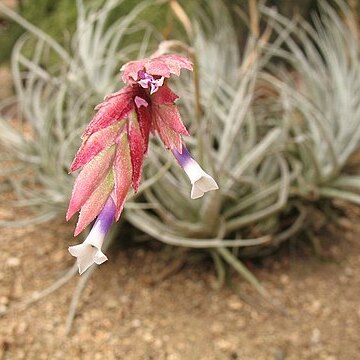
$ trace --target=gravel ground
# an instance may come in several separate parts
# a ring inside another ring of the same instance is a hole
[[[51,284],[74,263],[66,247],[73,242],[71,225],[58,220],[38,227],[31,226],[21,229],[2,229],[0,235],[0,312],[4,313],[0,320],[0,359],[173,359],[246,359],[311,359],[344,360],[359,359],[360,347],[360,280],[358,276],[360,268],[360,245],[357,234],[343,233],[340,238],[330,240],[326,236],[327,261],[321,260],[306,248],[290,252],[283,251],[262,261],[252,269],[272,295],[288,308],[286,316],[275,310],[267,310],[247,304],[229,288],[218,289],[214,271],[209,260],[186,265],[178,272],[154,284],[150,280],[172,264],[155,246],[134,247],[125,249],[111,248],[108,252],[109,260],[95,271],[83,293],[70,336],[65,336],[65,322],[71,297],[79,279],[78,275],[56,292],[24,310],[16,310],[15,304]],[[253,289],[239,278],[234,277],[245,293],[256,296]],[[14,210],[3,207],[0,212],[0,219],[15,216]]]

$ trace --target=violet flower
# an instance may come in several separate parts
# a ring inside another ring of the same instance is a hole
[[[191,194],[191,199],[196,199],[202,197],[206,192],[218,189],[218,186],[214,179],[203,170],[200,166],[191,156],[187,148],[183,145],[181,153],[174,149],[172,151],[176,159],[181,167],[182,167],[189,178],[192,185]]]
[[[100,265],[108,259],[101,249],[105,238],[114,220],[116,207],[110,195],[95,222],[95,223],[85,241],[81,244],[69,247],[68,249],[71,255],[76,256],[80,275],[86,271],[93,263]]]

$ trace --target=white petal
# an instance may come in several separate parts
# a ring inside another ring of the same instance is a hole
[[[191,194],[191,198],[194,199],[198,198],[203,196],[205,192],[216,190],[219,188],[217,184],[213,178],[207,174],[206,174],[201,177],[201,178],[194,182],[192,187]]]
[[[109,259],[107,257],[102,251],[98,250],[95,255],[94,258],[94,262],[98,265],[102,264],[103,263]]]
[[[192,185],[191,194],[191,199],[196,199],[202,197],[204,194],[204,192],[198,187],[194,184]]]
[[[156,92],[157,92],[158,88],[158,86],[154,83],[152,82],[150,85],[150,95],[151,95]]]
[[[162,76],[160,79],[156,80],[155,81],[156,85],[159,87],[161,87],[163,85],[164,81],[164,77]]]
[[[191,159],[184,167],[184,169],[190,180],[192,185],[191,196],[192,199],[196,199],[202,197],[204,193],[209,191],[216,190],[219,188],[217,184],[214,179],[203,170],[195,160]]]
[[[89,244],[84,243],[78,245],[72,246],[68,248],[70,254],[76,257],[80,275],[86,271],[94,262],[94,258],[98,250],[93,246]]]
[[[68,249],[71,255],[77,258],[77,262],[79,270],[80,275],[86,271],[91,265],[95,263],[99,265],[106,261],[107,259],[106,255],[103,254],[101,250],[104,238],[104,233],[102,233],[100,225],[95,225],[86,239],[82,244],[77,245],[69,247]]]
[[[83,247],[83,244],[78,244],[80,245],[70,246],[68,249],[68,250],[72,256],[77,257],[79,256],[82,251]]]
[[[140,85],[140,86],[144,88],[148,88],[149,86],[149,79],[143,79],[136,82]]]

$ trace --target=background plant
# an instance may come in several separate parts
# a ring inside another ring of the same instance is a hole
[[[252,1],[250,8],[250,34],[243,48],[237,46],[236,31],[226,8],[221,2],[211,2],[195,11],[190,19],[178,3],[174,12],[185,30],[177,32],[180,41],[161,42],[160,51],[182,51],[192,57],[196,66],[193,78],[183,76],[175,85],[181,99],[181,113],[194,137],[187,140],[187,145],[202,164],[219,181],[220,189],[200,201],[189,201],[189,186],[183,174],[155,142],[151,145],[140,196],[128,203],[124,216],[135,227],[168,245],[203,249],[212,257],[221,283],[229,268],[236,269],[266,297],[266,292],[242,263],[240,259],[267,254],[300,231],[309,229],[309,220],[315,211],[332,209],[331,199],[344,199],[359,204],[359,178],[348,173],[349,157],[359,150],[359,48],[355,21],[345,3],[339,2],[344,17],[327,4],[322,2],[320,17],[314,19],[315,27],[303,21],[290,20],[263,6],[260,14]],[[79,137],[92,112],[92,108],[104,95],[117,88],[117,72],[123,62],[152,54],[163,39],[151,24],[139,21],[139,17],[151,4],[142,1],[132,11],[109,26],[108,19],[120,2],[109,0],[101,8],[87,10],[79,0],[77,27],[68,50],[46,34],[19,20],[32,34],[23,36],[13,49],[12,68],[23,129],[16,129],[6,120],[0,121],[0,142],[7,167],[3,174],[18,196],[10,205],[31,208],[33,216],[20,220],[1,222],[3,226],[39,223],[65,213],[72,182],[67,169],[79,143]],[[55,55],[60,61],[48,62]],[[172,246],[175,258],[180,253]],[[260,26],[261,13],[265,27]]]

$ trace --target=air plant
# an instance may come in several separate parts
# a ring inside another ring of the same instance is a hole
[[[262,8],[263,13],[273,21],[274,27],[279,34],[288,34],[284,39],[284,47],[280,49],[269,49],[272,54],[281,58],[287,67],[286,71],[269,66],[269,71],[264,77],[272,86],[288,115],[292,120],[291,128],[292,144],[290,150],[303,169],[295,180],[292,191],[294,199],[315,205],[308,207],[307,212],[323,209],[323,213],[333,213],[332,219],[337,218],[329,204],[333,206],[336,199],[360,205],[360,176],[348,171],[352,156],[358,154],[360,143],[360,101],[359,97],[360,83],[360,52],[358,24],[351,11],[343,1],[336,1],[337,8],[331,6],[325,1],[321,1],[319,14],[313,16],[313,25],[302,21],[294,22],[267,8]]]
[[[64,213],[69,198],[72,179],[67,173],[92,107],[106,93],[113,93],[117,87],[117,73],[120,65],[130,60],[149,57],[160,46],[160,52],[152,57],[162,56],[162,48],[167,53],[180,52],[190,58],[194,65],[194,77],[185,73],[170,86],[181,98],[177,105],[183,121],[192,137],[166,138],[162,126],[151,124],[170,151],[165,151],[158,141],[152,141],[142,172],[141,196],[128,195],[123,217],[138,229],[169,245],[204,249],[213,259],[221,281],[227,264],[238,271],[264,295],[265,291],[242,263],[241,258],[265,255],[304,228],[311,213],[309,198],[315,205],[322,204],[323,198],[339,198],[359,203],[359,178],[346,173],[349,156],[359,150],[359,47],[351,15],[343,3],[339,1],[346,16],[346,21],[324,2],[314,28],[303,21],[288,20],[267,7],[260,7],[267,26],[261,34],[257,13],[251,17],[252,28],[244,48],[238,48],[236,33],[229,14],[221,2],[208,2],[205,11],[198,11],[190,20],[183,11],[179,15],[188,37],[166,42],[149,25],[136,23],[137,16],[149,3],[141,2],[134,10],[109,28],[105,26],[107,17],[116,3],[109,0],[101,11],[87,12],[79,1],[79,20],[71,51],[67,51],[45,34],[23,22],[24,26],[34,33],[37,41],[32,58],[25,57],[23,50],[29,36],[21,38],[14,50],[12,65],[20,108],[33,133],[28,137],[15,130],[5,120],[0,121],[0,141],[14,165],[31,168],[35,183],[30,185],[23,171],[11,179],[19,199],[12,205],[33,207],[37,215],[31,220],[38,223]],[[108,175],[108,187],[100,203],[79,227],[79,231],[98,215],[93,230],[104,236],[107,229],[101,226],[102,219],[110,223],[107,213],[110,208],[111,221],[119,215],[130,181],[135,190],[139,184],[141,166],[129,155],[117,159],[126,159],[132,174],[119,198],[110,195],[117,187],[111,171],[120,143],[114,134],[123,134],[124,149],[129,150],[131,126],[122,127],[121,118],[127,124],[139,124],[133,128],[140,140],[139,155],[142,161],[148,131],[140,127],[140,113],[153,111],[154,102],[166,94],[168,106],[173,109],[175,97],[168,89],[168,73],[153,72],[146,68],[146,62],[137,62],[134,71],[124,68],[126,86],[99,107],[98,113],[116,104],[121,96],[130,107],[125,115],[102,129],[88,127],[83,137],[85,147],[103,131],[109,144],[102,154],[106,165],[101,176],[102,181]],[[186,172],[193,186],[192,197],[200,196],[212,180],[197,167],[196,177],[187,165],[193,163],[187,151],[216,179],[220,189],[199,200],[190,201]],[[102,243],[92,241],[92,234],[87,242],[96,247],[89,256],[89,263],[102,261],[106,258],[99,252]],[[49,67],[45,59],[49,51],[57,53],[60,59],[58,67]],[[128,34],[135,31],[143,35],[143,42],[127,45]],[[78,211],[92,195],[94,188],[77,205],[71,208],[70,213]],[[93,161],[85,154],[82,161],[81,148],[77,160],[86,167]],[[186,174],[178,167],[168,165],[176,160],[183,166]],[[176,132],[185,135],[185,128],[179,123]],[[275,56],[278,61],[275,69],[272,61]],[[98,41],[95,48],[92,43],[95,37]]]

